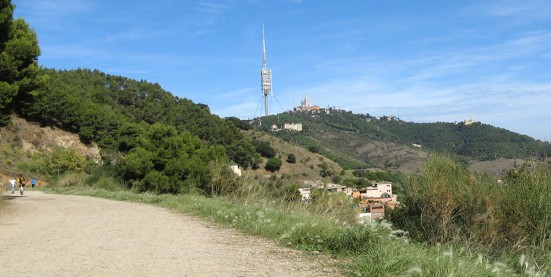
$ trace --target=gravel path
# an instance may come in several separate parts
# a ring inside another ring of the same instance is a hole
[[[90,197],[43,194],[38,191],[27,191],[24,196],[3,194],[9,199],[0,216],[0,276],[324,276],[335,275],[335,272],[328,272],[321,263],[303,255],[299,252],[279,247],[273,243],[259,238],[248,236],[184,214],[174,213],[162,208],[142,204],[114,201]]]

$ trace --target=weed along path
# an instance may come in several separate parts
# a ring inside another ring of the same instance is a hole
[[[142,204],[114,201],[90,197],[46,194],[36,191],[27,191],[24,196],[3,194],[9,199],[0,212],[0,276],[324,276],[335,275],[335,272],[327,272],[322,265],[298,252],[280,247],[271,242],[244,234],[183,214],[174,213],[163,208]]]

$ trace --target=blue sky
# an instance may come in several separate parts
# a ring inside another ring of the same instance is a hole
[[[461,121],[469,118],[546,141],[551,141],[551,1],[543,0],[506,1],[362,1],[285,0],[275,1],[247,0],[187,0],[125,1],[103,0],[11,0],[16,6],[15,17],[23,17],[37,33],[42,52],[38,62],[44,67],[60,69],[88,68],[160,84],[163,88],[177,96],[208,105],[213,113],[223,117],[251,118],[263,114],[260,75],[262,64],[262,26],[265,26],[268,65],[273,74],[273,95],[270,99],[270,113],[279,113],[297,106],[306,94],[316,106],[334,107],[375,116],[392,115],[412,122]]]

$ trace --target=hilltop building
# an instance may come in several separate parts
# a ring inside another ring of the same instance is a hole
[[[476,123],[476,121],[472,119],[465,119],[463,123],[464,123],[465,127],[466,126],[472,125]]]
[[[301,100],[301,104],[299,107],[295,107],[294,110],[296,112],[303,112],[314,111],[318,111],[321,109],[320,106],[315,105],[311,105],[311,101],[310,100],[306,95],[302,101]]]

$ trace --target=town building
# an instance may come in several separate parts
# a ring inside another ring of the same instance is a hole
[[[392,192],[392,183],[390,182],[373,182],[372,186],[364,188],[359,190],[360,193],[362,198],[381,198],[390,197],[393,195]]]

